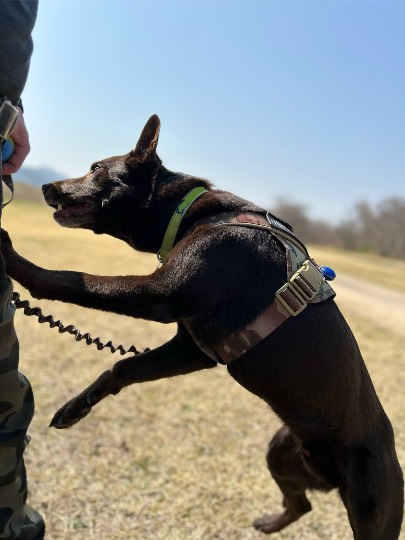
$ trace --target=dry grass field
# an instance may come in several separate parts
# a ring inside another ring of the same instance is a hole
[[[47,539],[150,540],[258,540],[266,537],[251,527],[252,518],[280,509],[280,494],[265,466],[265,450],[268,442],[280,422],[263,402],[237,385],[222,367],[187,376],[132,386],[100,403],[87,418],[69,430],[59,431],[47,427],[54,411],[121,357],[76,342],[68,334],[61,335],[18,311],[15,319],[21,345],[21,371],[30,378],[36,398],[36,414],[30,430],[32,439],[26,453],[31,504],[43,514],[47,523]],[[41,266],[57,269],[72,269],[107,275],[151,272],[156,266],[156,258],[134,252],[118,241],[83,231],[63,229],[53,222],[52,211],[39,204],[15,202],[3,213],[3,225],[10,233],[17,250]],[[405,467],[404,337],[400,333],[381,328],[367,318],[351,311],[348,303],[341,306],[358,340],[381,400],[394,425],[400,462]],[[59,303],[33,301],[46,312],[104,339],[129,346],[133,342],[137,348],[154,347],[174,334],[173,327],[83,309]],[[270,536],[275,539],[313,540],[317,539],[346,540],[352,538],[344,507],[335,493],[326,494],[310,494],[314,510],[281,533]],[[356,264],[356,273],[392,288],[392,283],[405,292],[405,262],[392,261],[388,283],[373,268],[383,266],[381,259],[316,248],[316,255],[326,253],[321,261],[349,274]]]

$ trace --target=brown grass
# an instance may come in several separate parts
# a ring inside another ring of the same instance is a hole
[[[223,367],[183,377],[132,386],[99,404],[88,417],[72,429],[64,431],[50,430],[47,426],[54,411],[118,359],[107,352],[100,352],[42,325],[18,312],[16,322],[21,344],[21,370],[30,378],[36,397],[36,414],[30,430],[32,440],[26,454],[30,491],[29,502],[45,516],[49,539],[164,540],[258,540],[266,537],[251,528],[251,520],[261,514],[280,509],[280,493],[266,470],[264,455],[268,441],[280,423],[263,402],[237,385]],[[156,267],[156,258],[132,252],[127,246],[107,237],[97,237],[87,232],[62,229],[52,222],[51,211],[35,204],[13,204],[3,215],[3,225],[11,233],[16,249],[36,263],[49,268],[69,268],[104,274],[148,273]],[[348,309],[348,317],[364,354],[381,400],[395,427],[400,462],[405,465],[404,371],[404,347],[398,335],[376,329],[366,320],[351,316]],[[173,327],[96,312],[59,303],[39,302],[46,313],[51,312],[66,323],[71,322],[104,338],[140,348],[160,344],[174,333]],[[315,510],[273,538],[313,540],[318,539],[346,540],[352,538],[344,507],[335,494],[314,494],[310,496]]]

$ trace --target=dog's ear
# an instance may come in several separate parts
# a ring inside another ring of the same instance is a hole
[[[129,158],[126,160],[129,162],[134,161],[142,163],[152,160],[156,155],[156,151],[160,129],[160,118],[154,113],[149,119],[145,125],[135,148],[131,152]]]

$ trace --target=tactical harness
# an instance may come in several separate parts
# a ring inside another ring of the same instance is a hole
[[[313,259],[311,259],[305,246],[290,230],[268,213],[264,215],[254,212],[232,211],[234,212],[223,212],[198,220],[184,235],[188,236],[200,226],[204,225],[250,227],[267,231],[285,247],[287,267],[287,281],[275,294],[275,300],[255,319],[220,341],[212,347],[208,347],[196,337],[186,323],[185,325],[199,348],[220,364],[228,364],[249,350],[275,330],[284,322],[292,316],[297,316],[307,307],[308,303],[318,303],[334,296],[335,292],[326,281],[323,273]],[[172,249],[179,226],[187,210],[202,194],[206,192],[205,188],[196,188],[188,193],[179,204],[168,226],[161,248],[158,253],[158,258],[161,264]]]

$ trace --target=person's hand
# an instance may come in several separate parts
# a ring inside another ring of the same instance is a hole
[[[10,134],[14,143],[14,151],[12,155],[6,163],[3,163],[3,174],[8,175],[17,172],[23,163],[29,152],[30,148],[28,132],[26,128],[23,115],[21,109],[19,109],[19,113],[15,124]]]

